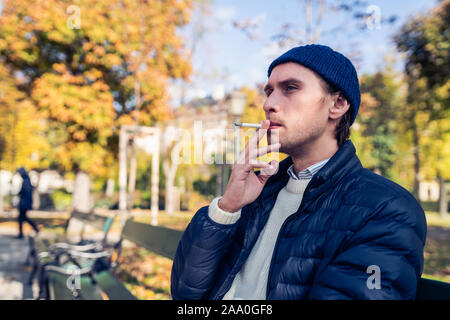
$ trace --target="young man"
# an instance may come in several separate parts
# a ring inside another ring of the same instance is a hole
[[[423,266],[423,251],[426,235],[426,223],[423,210],[413,196],[402,187],[362,167],[349,136],[349,128],[356,118],[360,103],[360,94],[357,73],[349,59],[328,47],[320,45],[307,45],[292,49],[273,61],[268,70],[269,77],[265,90],[267,97],[264,107],[266,121],[261,121],[262,127],[251,139],[235,164],[224,196],[213,200],[209,207],[203,207],[195,215],[186,230],[179,245],[173,264],[171,290],[174,299],[414,299]],[[269,164],[255,160],[259,156],[277,150],[290,156],[278,164],[275,160]],[[258,143],[267,132],[268,147],[258,148]],[[260,172],[254,172],[254,168],[261,168]]]

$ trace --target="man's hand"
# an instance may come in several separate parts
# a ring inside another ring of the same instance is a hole
[[[264,147],[258,148],[259,143],[266,133],[270,125],[270,121],[266,120],[260,122],[263,126],[253,135],[235,163],[226,189],[223,197],[219,200],[218,205],[220,209],[229,212],[236,212],[246,205],[255,201],[262,191],[262,190],[269,177],[277,172],[279,164],[276,160],[272,160],[269,164],[255,159],[270,152],[278,151],[281,145],[277,143]],[[254,168],[263,168],[258,176],[254,173]]]

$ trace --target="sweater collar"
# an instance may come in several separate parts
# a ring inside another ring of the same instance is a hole
[[[304,192],[311,178],[307,179],[295,179],[291,177],[290,178],[285,187],[286,191],[293,194],[302,195]]]

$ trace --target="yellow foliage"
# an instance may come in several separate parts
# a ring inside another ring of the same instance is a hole
[[[139,124],[150,125],[170,117],[167,104],[168,98],[166,91],[167,80],[172,77],[188,77],[190,70],[189,57],[185,56],[182,41],[175,29],[188,22],[192,6],[191,0],[158,0],[147,2],[134,0],[112,1],[83,0],[72,3],[64,0],[7,0],[2,2],[2,14],[0,18],[0,55],[7,57],[5,60],[11,74],[24,73],[24,69],[38,71],[23,77],[20,90],[18,81],[12,80],[3,92],[9,99],[2,108],[16,111],[14,120],[11,115],[0,127],[0,133],[9,139],[6,128],[12,118],[17,128],[20,120],[31,117],[30,125],[41,118],[46,122],[45,134],[35,134],[35,138],[46,136],[50,149],[40,153],[47,163],[57,164],[66,171],[81,167],[92,174],[107,170],[102,168],[116,157],[114,146],[109,144],[121,123],[133,124],[136,118]],[[7,140],[5,155],[11,159],[18,155],[17,147]],[[134,110],[127,105],[134,100],[136,83],[140,83],[140,103]],[[76,11],[68,12],[68,6],[75,6],[81,14],[78,27],[68,24],[76,22]],[[25,107],[21,104],[25,99],[30,104]],[[38,113],[31,114],[28,109]]]
[[[23,93],[17,90],[15,80],[4,66],[0,64],[0,138],[3,142],[4,149],[0,153],[0,166],[2,169],[15,170],[18,166],[23,166],[29,169],[48,164],[41,160],[50,147],[48,141],[45,139],[44,132],[46,125],[45,121],[39,119],[38,113],[35,107],[29,99],[27,99]]]

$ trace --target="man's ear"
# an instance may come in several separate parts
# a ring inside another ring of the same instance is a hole
[[[329,109],[329,118],[333,120],[339,119],[341,117],[347,112],[350,107],[350,105],[346,98],[344,97],[342,93],[338,92],[340,93],[338,93],[332,97],[331,101],[332,101],[331,105]]]

